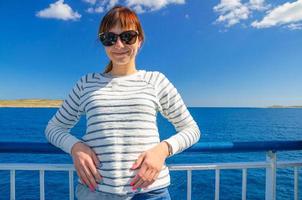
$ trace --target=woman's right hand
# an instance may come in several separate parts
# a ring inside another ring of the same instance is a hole
[[[77,171],[77,175],[80,177],[81,181],[89,187],[91,191],[95,191],[97,184],[96,182],[100,182],[102,178],[99,173],[95,166],[100,166],[100,162],[95,153],[90,147],[85,144],[81,142],[77,142],[79,143],[74,144],[71,150],[71,153],[76,171]]]

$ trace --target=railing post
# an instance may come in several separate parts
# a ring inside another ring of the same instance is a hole
[[[16,174],[15,170],[10,170],[10,200],[14,200],[16,199],[16,195],[14,194],[16,194],[15,187],[15,174]]]
[[[246,192],[247,188],[247,168],[243,168],[242,171],[242,200],[246,200],[246,196],[247,190]]]
[[[187,200],[191,200],[192,190],[192,170],[187,170]]]
[[[74,178],[73,174],[74,172],[73,170],[69,170],[69,198],[70,200],[74,200]]]
[[[276,153],[272,151],[268,151],[266,155],[266,160],[269,164],[270,165],[267,169],[266,167],[266,185],[265,200],[275,200],[276,198]]]
[[[294,200],[298,200],[299,198],[299,176],[298,167],[294,167]]]
[[[44,170],[40,170],[40,200],[45,200],[45,172]]]
[[[219,200],[220,196],[219,198],[220,192],[220,169],[215,169],[215,200]]]

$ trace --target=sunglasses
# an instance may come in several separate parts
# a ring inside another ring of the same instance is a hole
[[[103,45],[106,46],[110,46],[114,45],[117,41],[118,37],[120,37],[120,39],[124,44],[131,45],[135,43],[138,35],[138,32],[133,30],[128,30],[130,31],[125,31],[119,34],[116,34],[112,32],[103,32],[99,34],[99,38]]]

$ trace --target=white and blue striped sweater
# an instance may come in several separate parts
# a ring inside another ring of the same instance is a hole
[[[153,147],[160,142],[156,120],[157,110],[173,124],[177,132],[171,137],[166,140],[172,146],[173,154],[178,153],[189,147],[198,141],[200,137],[200,131],[197,124],[192,117],[177,90],[173,85],[161,72],[154,71],[139,70],[133,74],[122,76],[112,76],[108,74],[100,73],[90,73],[82,77],[75,85],[59,109],[49,122],[45,131],[46,137],[50,143],[60,148],[67,153],[71,153],[71,149],[74,144],[81,141],[90,146],[96,153],[102,165],[98,169],[104,181],[98,185],[97,190],[109,193],[122,194],[120,195],[133,193],[130,183],[138,170],[130,170],[131,167],[141,153]],[[164,165],[156,181],[145,190],[140,191],[145,192],[160,188],[167,187],[170,183],[169,169]],[[82,114],[86,115],[87,123],[86,133],[80,140],[70,133],[70,129],[78,122]]]

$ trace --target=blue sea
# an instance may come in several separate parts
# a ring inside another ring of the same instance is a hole
[[[302,140],[302,109],[276,109],[254,108],[199,108],[195,107],[189,109],[193,117],[199,125],[202,135],[200,142],[262,141],[279,140]],[[46,125],[49,120],[56,112],[57,108],[0,108],[0,141],[37,142],[47,142],[44,135],[44,130]],[[244,161],[265,161],[265,152],[259,153],[225,153],[209,154],[205,153],[195,154],[182,154],[176,155],[166,161],[168,164],[177,163],[200,163]],[[39,199],[39,171],[16,171],[16,200],[34,200]],[[45,185],[46,199],[57,200],[61,200],[68,199],[68,173],[47,171],[45,174]],[[193,183],[192,200],[206,199],[214,199],[215,177],[215,171],[193,171]],[[220,199],[231,200],[241,199],[241,170],[222,170],[220,184]],[[67,155],[52,155],[0,154],[0,163],[72,163],[71,158]],[[265,169],[252,169],[248,170],[247,187],[247,199],[264,199],[265,193]],[[293,191],[294,185],[293,172],[292,168],[277,169],[277,200],[286,200],[293,199],[294,195]],[[186,171],[171,171],[171,185],[169,188],[171,196],[173,200],[181,200],[186,199]],[[175,133],[174,126],[159,114],[158,119],[159,131],[163,140]],[[4,200],[9,199],[9,171],[0,171],[0,200]],[[278,160],[300,160],[302,157],[301,151],[294,151],[292,152],[278,152],[277,155]],[[75,135],[80,137],[84,134],[86,121],[84,115],[79,122],[72,130]],[[300,180],[299,189],[301,194],[302,185]],[[75,172],[75,180],[77,179]],[[301,181],[301,175],[299,177]]]

